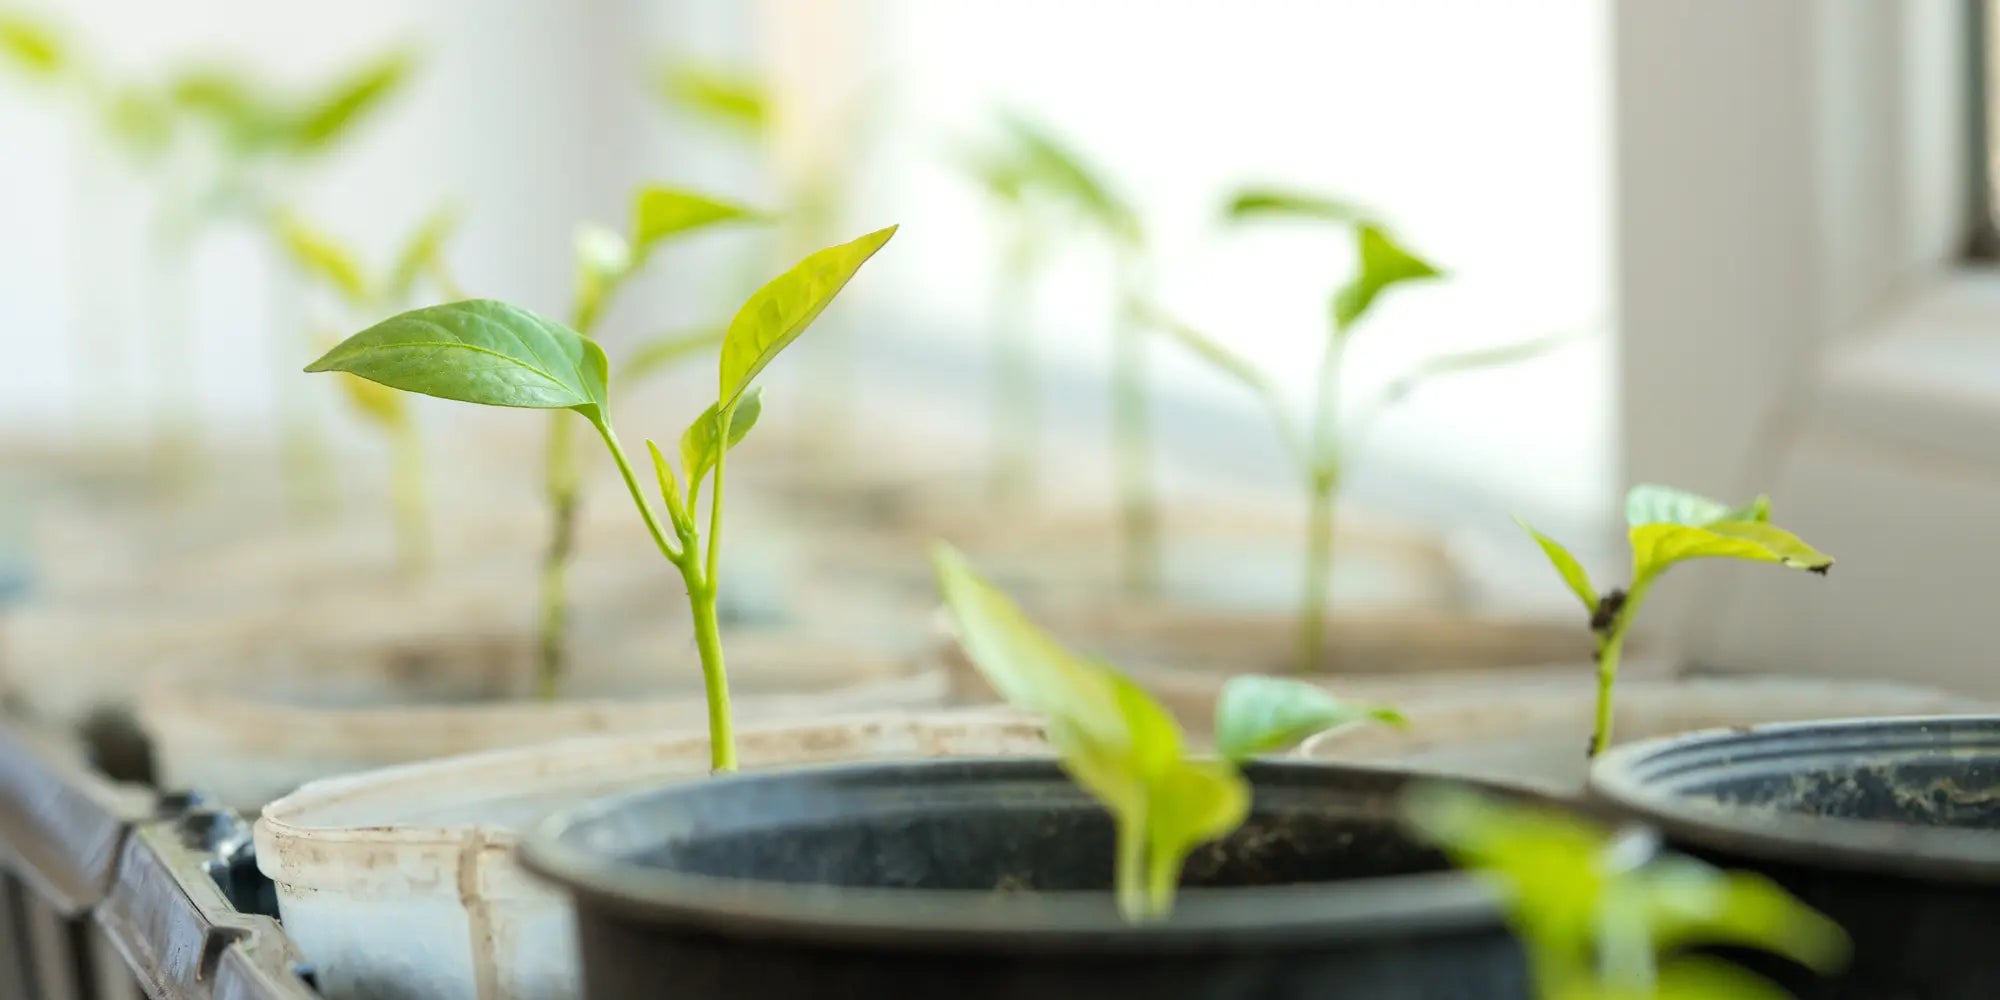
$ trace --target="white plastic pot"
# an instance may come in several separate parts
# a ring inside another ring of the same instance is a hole
[[[417,761],[598,733],[658,732],[703,725],[707,716],[699,666],[691,643],[644,636],[592,651],[553,702],[529,698],[535,644],[518,633],[296,646],[281,644],[154,676],[138,705],[139,722],[151,741],[156,778],[164,787],[197,789],[247,811],[319,778]],[[874,658],[799,637],[750,633],[732,637],[729,647],[734,708],[749,723],[878,709],[935,708],[945,703],[946,682],[937,673],[919,674],[906,662]]]
[[[1408,727],[1358,726],[1325,733],[1308,742],[1301,752],[1307,757],[1341,762],[1376,761],[1434,771],[1441,775],[1504,782],[1567,796],[1582,791],[1588,768],[1587,749],[1595,713],[1594,681],[1587,673],[1568,678],[1544,680],[1497,692],[1407,705]],[[1923,687],[1792,677],[1711,677],[1620,681],[1614,702],[1613,738],[1618,743],[1704,729],[1829,718],[1947,714],[1983,709],[1975,699]]]
[[[275,882],[286,931],[318,971],[320,989],[331,1000],[567,1000],[581,993],[570,904],[560,892],[529,877],[512,853],[519,834],[550,813],[597,797],[666,783],[702,779],[709,771],[706,734],[684,731],[672,734],[586,738],[524,749],[486,753],[316,782],[266,806],[255,832],[259,868]],[[739,760],[745,769],[913,757],[1020,755],[1046,752],[1039,725],[1005,712],[957,713],[865,717],[740,731]]]

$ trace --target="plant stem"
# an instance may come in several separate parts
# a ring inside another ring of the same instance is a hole
[[[405,412],[404,419],[397,421],[391,431],[391,446],[393,453],[392,488],[400,561],[406,578],[415,579],[428,573],[431,560],[431,542],[421,434],[416,421]]]
[[[1122,917],[1130,923],[1144,920],[1150,910],[1146,893],[1147,885],[1146,858],[1147,840],[1143,823],[1119,819],[1116,825],[1116,853],[1114,874],[1117,905]]]
[[[1152,451],[1145,380],[1144,328],[1132,314],[1132,303],[1137,300],[1130,263],[1122,265],[1113,340],[1112,379],[1112,435],[1123,536],[1123,578],[1127,591],[1134,594],[1150,593],[1157,587],[1159,534],[1157,497],[1152,475]]]
[[[994,326],[995,383],[992,440],[995,448],[990,489],[993,502],[1008,506],[1025,501],[1036,492],[1035,459],[1039,438],[1039,400],[1034,375],[1028,304],[1031,300],[1033,252],[1027,223],[1016,218],[1002,263],[993,310]]]
[[[1589,753],[1592,758],[1610,748],[1612,736],[1614,705],[1614,687],[1625,638],[1630,622],[1651,584],[1651,577],[1635,577],[1628,590],[1607,592],[1600,600],[1598,612],[1593,619],[1593,629],[1598,637],[1595,656],[1597,663],[1597,691],[1594,726]]]
[[[1308,534],[1304,565],[1297,671],[1303,674],[1317,672],[1324,664],[1328,607],[1335,540],[1335,504],[1340,479],[1337,472],[1329,475],[1314,474],[1310,488]]]
[[[574,549],[576,517],[579,504],[580,477],[569,428],[570,412],[560,410],[552,412],[548,429],[545,481],[551,519],[549,542],[542,562],[540,580],[540,626],[536,692],[543,701],[555,698],[567,666],[568,620],[567,567]]]

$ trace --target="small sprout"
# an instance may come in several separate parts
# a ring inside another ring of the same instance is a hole
[[[1794,535],[1769,524],[1769,499],[1761,496],[1748,505],[1733,507],[1692,493],[1654,484],[1639,484],[1628,492],[1626,511],[1633,570],[1627,586],[1600,594],[1592,585],[1584,568],[1562,545],[1516,518],[1532,537],[1585,608],[1596,643],[1598,683],[1595,723],[1589,751],[1594,755],[1610,747],[1614,684],[1626,633],[1651,587],[1665,570],[1676,563],[1698,558],[1723,558],[1776,564],[1824,575],[1835,561]]]
[[[713,65],[693,64],[675,60],[660,71],[657,78],[658,92],[665,101],[705,120],[761,138],[771,125],[771,104],[760,81],[752,74]]]
[[[1169,915],[1182,866],[1190,851],[1235,831],[1248,817],[1252,790],[1236,764],[1253,755],[1284,749],[1321,730],[1353,721],[1396,717],[1388,709],[1347,707],[1307,684],[1264,678],[1238,678],[1223,695],[1216,715],[1221,758],[1189,756],[1184,735],[1176,720],[1141,688],[1111,665],[1074,654],[1032,623],[1006,595],[978,575],[959,551],[940,543],[933,553],[941,590],[967,655],[1008,704],[1045,718],[1047,735],[1070,776],[1110,812],[1116,830],[1115,891],[1119,912],[1130,923],[1161,919]]]
[[[1441,277],[1441,270],[1400,244],[1368,210],[1344,201],[1280,188],[1253,187],[1241,190],[1225,205],[1224,220],[1292,219],[1351,228],[1356,242],[1357,272],[1331,297],[1329,334],[1323,347],[1309,421],[1302,430],[1277,383],[1219,340],[1184,323],[1153,303],[1140,301],[1132,306],[1137,319],[1249,391],[1269,412],[1287,455],[1292,459],[1307,490],[1309,517],[1299,615],[1298,670],[1306,673],[1320,668],[1326,643],[1326,619],[1335,543],[1335,510],[1351,452],[1375,418],[1410,395],[1419,385],[1440,376],[1489,368],[1535,357],[1567,341],[1568,337],[1553,337],[1439,356],[1420,363],[1391,381],[1350,433],[1343,433],[1336,405],[1343,355],[1350,334],[1384,294],[1402,285]]]
[[[1690,948],[1724,947],[1767,951],[1823,973],[1839,970],[1847,960],[1851,944],[1842,929],[1761,875],[1721,870],[1691,858],[1661,851],[1654,833],[1637,830],[1615,837],[1593,824],[1546,807],[1512,803],[1449,786],[1420,786],[1405,796],[1404,811],[1410,826],[1461,865],[1491,879],[1502,892],[1513,926],[1525,946],[1537,995],[1545,1000],[1757,1000],[1787,996],[1767,981],[1719,960],[1685,953]]]
[[[727,451],[755,424],[762,402],[751,381],[820,314],[865,262],[894,235],[894,226],[816,253],[760,288],[734,316],[722,340],[717,399],[694,421],[682,438],[684,486],[655,442],[646,441],[667,518],[663,523],[642,487],[611,422],[609,365],[602,347],[579,331],[512,305],[488,300],[472,300],[428,307],[398,315],[350,337],[307,368],[309,372],[342,371],[400,390],[485,405],[571,411],[583,417],[601,436],[658,551],[680,572],[687,589],[707,695],[712,765],[719,772],[735,768],[733,725],[717,612],[720,537]],[[698,526],[699,487],[711,480],[708,529]],[[554,679],[545,672],[540,679],[545,693]]]

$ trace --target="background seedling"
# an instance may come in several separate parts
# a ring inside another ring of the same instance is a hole
[[[1329,303],[1329,332],[1321,353],[1308,421],[1301,430],[1279,385],[1221,342],[1181,321],[1156,304],[1141,301],[1136,307],[1146,323],[1246,389],[1269,410],[1287,453],[1300,472],[1308,496],[1308,530],[1299,613],[1298,671],[1317,670],[1325,652],[1327,608],[1334,561],[1338,497],[1356,451],[1374,421],[1421,385],[1438,376],[1493,367],[1535,357],[1567,339],[1552,337],[1437,356],[1417,365],[1386,384],[1349,429],[1343,425],[1339,405],[1342,363],[1351,335],[1385,293],[1404,284],[1438,279],[1443,272],[1405,247],[1366,211],[1343,201],[1274,189],[1250,188],[1236,194],[1228,204],[1224,216],[1232,222],[1279,218],[1334,224],[1353,231],[1357,270],[1334,294]]]
[[[1051,133],[1019,116],[1004,116],[1004,162],[1017,177],[1022,191],[1062,208],[1091,227],[1110,246],[1114,273],[1112,352],[1109,392],[1112,412],[1111,442],[1121,524],[1123,576],[1127,589],[1138,594],[1155,588],[1159,574],[1159,505],[1153,467],[1153,446],[1146,368],[1145,326],[1138,305],[1146,301],[1149,263],[1144,233],[1136,212],[1077,155]]]
[[[1691,858],[1662,852],[1652,831],[1635,830],[1617,837],[1588,822],[1542,806],[1506,802],[1449,786],[1422,786],[1405,797],[1405,813],[1414,829],[1464,866],[1492,880],[1509,909],[1512,926],[1524,944],[1537,996],[1543,1000],[1780,1000],[1788,995],[1759,976],[1710,956],[1686,954],[1690,948],[1717,946],[1770,952],[1824,973],[1838,970],[1847,960],[1851,943],[1839,927],[1762,876],[1720,870]]]
[[[331,291],[355,322],[369,322],[409,303],[420,278],[427,280],[443,298],[461,297],[443,257],[443,249],[457,223],[458,213],[447,205],[420,224],[403,245],[392,265],[371,279],[352,250],[291,212],[276,212],[270,221],[276,238],[296,270]],[[392,491],[400,561],[406,575],[415,576],[427,570],[431,560],[428,506],[421,434],[410,408],[400,395],[358,377],[343,375],[339,380],[352,409],[386,435],[392,454]],[[318,450],[311,424],[300,422],[286,428],[288,438],[298,442],[287,450],[309,461]],[[294,465],[294,475],[300,489],[316,492],[311,470]]]
[[[352,336],[308,367],[308,371],[343,371],[397,389],[486,405],[574,411],[600,434],[659,552],[680,571],[687,588],[706,693],[713,768],[722,772],[736,767],[728,684],[716,608],[727,451],[749,432],[762,410],[755,377],[806,330],[861,267],[895,233],[893,226],[811,255],[755,292],[731,320],[721,344],[717,398],[689,427],[679,440],[680,474],[653,441],[646,442],[667,516],[663,526],[610,422],[610,369],[602,347],[575,329],[504,303],[476,299],[403,313]],[[707,532],[698,528],[702,484],[711,477]]]
[[[1110,665],[1074,654],[1032,623],[1006,595],[979,576],[958,551],[940,544],[933,555],[941,589],[967,655],[1009,704],[1045,718],[1048,737],[1070,776],[1110,812],[1116,831],[1114,882],[1119,912],[1131,923],[1163,918],[1169,913],[1185,857],[1201,844],[1227,836],[1246,820],[1252,792],[1236,764],[1254,755],[1282,749],[1325,729],[1371,719],[1401,723],[1401,716],[1389,709],[1348,705],[1303,682],[1263,677],[1234,677],[1219,698],[1215,723],[1219,758],[1189,756],[1180,724],[1144,690]]]
[[[1588,612],[1597,663],[1597,700],[1590,754],[1596,755],[1609,747],[1612,733],[1613,688],[1625,638],[1636,613],[1659,576],[1672,565],[1692,559],[1719,558],[1771,563],[1824,575],[1835,561],[1795,536],[1769,523],[1769,499],[1761,496],[1748,505],[1736,507],[1669,487],[1642,483],[1631,488],[1626,499],[1626,517],[1632,556],[1632,575],[1626,586],[1598,594],[1580,563],[1559,543],[1520,521]]]

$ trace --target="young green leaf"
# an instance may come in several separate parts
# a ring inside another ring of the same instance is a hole
[[[470,300],[404,312],[350,337],[309,366],[307,372],[344,371],[401,390],[486,405],[551,409],[573,408],[595,422],[601,420],[607,400],[605,356],[600,346],[565,326],[518,307],[491,300]]]
[[[444,246],[450,239],[462,218],[457,205],[447,204],[437,209],[421,223],[405,242],[390,272],[385,290],[387,301],[393,304],[403,303],[413,291],[418,280],[441,261]]]
[[[869,258],[893,237],[898,227],[890,226],[849,242],[815,252],[755,292],[733,318],[722,343],[718,400],[724,409],[734,405],[754,378],[813,322]]]
[[[1533,359],[1574,341],[1575,337],[1566,333],[1512,343],[1451,353],[1428,359],[1397,376],[1386,385],[1380,395],[1383,405],[1399,402],[1424,383],[1438,377],[1505,366]]]
[[[617,380],[628,383],[641,381],[655,372],[672,366],[690,357],[716,348],[723,342],[727,327],[715,326],[687,331],[679,331],[662,335],[644,343],[627,357],[618,370]]]
[[[771,117],[769,104],[760,81],[750,74],[713,66],[676,62],[667,66],[659,78],[660,92],[669,101],[696,115],[721,125],[753,134],[761,134],[768,126]]]
[[[716,464],[720,451],[717,446],[720,413],[713,403],[683,432],[679,447],[687,492],[693,496],[708,473]],[[728,435],[728,448],[735,448],[754,426],[761,413],[761,389],[753,389],[742,397],[731,416]]]
[[[1373,213],[1353,203],[1318,195],[1280,188],[1259,186],[1241,189],[1231,197],[1224,211],[1225,218],[1233,223],[1265,218],[1282,218],[1312,220],[1345,225],[1356,225],[1372,221]]]
[[[1660,968],[1652,993],[1634,1000],[1795,1000],[1793,995],[1760,976],[1716,958],[1701,956],[1686,956],[1670,960]],[[1599,992],[1592,1000],[1618,1000],[1616,995]]]
[[[1805,905],[1769,879],[1753,873],[1724,871],[1692,858],[1670,854],[1656,859],[1634,874],[1643,884],[1644,916],[1656,946],[1663,951],[1692,946],[1753,947],[1776,954],[1823,973],[1837,971],[1848,957],[1850,940],[1838,925]]]
[[[1252,393],[1271,415],[1286,448],[1296,456],[1305,457],[1305,443],[1294,426],[1281,390],[1247,360],[1208,335],[1147,304],[1136,306],[1139,319],[1207,363],[1218,372],[1237,382]]]
[[[0,57],[28,75],[45,79],[57,78],[69,70],[71,60],[66,45],[54,29],[20,14],[0,11]]]
[[[1360,267],[1355,277],[1336,294],[1333,305],[1333,316],[1336,330],[1346,332],[1365,315],[1375,301],[1384,291],[1403,283],[1438,278],[1443,272],[1400,245],[1382,228],[1373,224],[1363,224],[1357,228],[1357,249]]]
[[[1406,717],[1391,707],[1348,704],[1318,686],[1297,680],[1253,675],[1238,675],[1227,680],[1218,699],[1214,728],[1217,752],[1228,760],[1240,760],[1293,747],[1318,733],[1355,722],[1377,721],[1399,726],[1407,725]]]
[[[1736,507],[1691,492],[1657,484],[1641,483],[1628,490],[1625,509],[1628,526],[1633,527],[1654,524],[1671,524],[1702,526],[1721,521],[1769,521],[1769,497],[1761,495],[1747,505]]]
[[[648,185],[639,190],[634,199],[631,248],[632,257],[642,262],[659,242],[725,223],[762,220],[762,213],[741,205],[716,199],[691,191],[657,185]]]
[[[416,59],[410,51],[397,51],[369,62],[328,88],[327,92],[307,104],[297,116],[291,128],[291,145],[299,152],[316,152],[329,147],[347,135],[351,129],[401,88],[415,69]]]
[[[952,612],[963,649],[990,683],[1014,706],[1046,717],[1047,733],[1067,772],[1111,813],[1118,835],[1117,894],[1121,914],[1135,921],[1163,916],[1169,910],[1178,875],[1188,851],[1237,827],[1248,813],[1248,783],[1225,761],[1190,761],[1183,756],[1183,735],[1171,715],[1134,683],[1109,666],[1075,656],[1035,626],[1003,593],[979,577],[957,551],[939,544],[933,556],[946,605]]]
[[[332,287],[351,305],[363,305],[371,299],[368,284],[355,257],[334,238],[316,229],[295,213],[281,210],[274,215],[273,222],[280,244],[295,265],[301,272],[323,281]]]
[[[1514,521],[1532,536],[1564,581],[1583,604],[1587,613],[1595,614],[1601,601],[1594,589],[1584,568],[1564,546],[1535,529],[1517,516]]]
[[[1826,574],[1835,559],[1815,549],[1791,533],[1759,521],[1718,521],[1700,527],[1671,523],[1643,524],[1629,529],[1636,578],[1650,578],[1674,563],[1697,558],[1724,558],[1771,563]]]
[[[1035,123],[1014,114],[1002,118],[1010,142],[1016,152],[1015,164],[1028,188],[1045,193],[1059,202],[1066,204],[1095,223],[1113,238],[1129,244],[1141,242],[1142,232],[1136,212],[1116,195],[1078,156],[1051,133]]]

